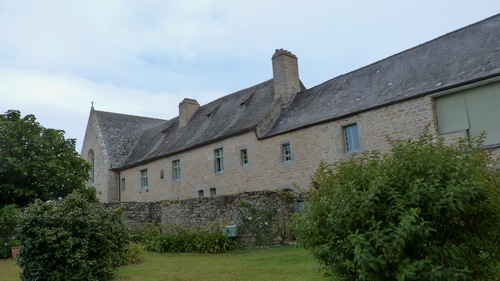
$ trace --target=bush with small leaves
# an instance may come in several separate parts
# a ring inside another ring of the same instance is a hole
[[[38,200],[27,207],[21,218],[16,232],[16,236],[22,245],[18,261],[21,271],[21,280],[106,280],[110,278],[115,267],[123,263],[124,253],[130,240],[128,231],[121,213],[119,209],[107,211],[97,201],[94,188],[89,190],[76,190],[62,200],[45,202]]]
[[[494,167],[495,159],[484,149],[480,148],[482,138],[461,141],[457,144],[449,144],[425,132],[416,140],[389,140],[392,152],[386,155],[375,152],[368,152],[330,165],[322,163],[312,180],[306,211],[295,219],[294,226],[299,242],[305,247],[311,249],[332,280],[496,280],[500,274],[499,257],[500,245],[500,170]]]

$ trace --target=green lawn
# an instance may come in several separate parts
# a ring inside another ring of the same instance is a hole
[[[116,271],[114,280],[180,280],[188,280],[205,281],[214,280],[220,281],[229,280],[288,280],[307,281],[322,280],[319,266],[310,253],[303,249],[292,247],[280,247],[269,249],[259,249],[239,250],[221,254],[194,254],[188,253],[172,254],[168,253],[162,254],[148,252],[145,261],[141,263],[122,267]],[[19,280],[19,269],[12,260],[0,260],[0,280]]]
[[[19,268],[16,264],[16,261],[12,259],[0,259],[0,280],[5,281],[15,281],[20,280],[19,275]]]

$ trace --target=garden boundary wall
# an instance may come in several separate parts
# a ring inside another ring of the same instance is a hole
[[[209,226],[234,231],[242,242],[248,244],[269,244],[282,243],[293,240],[293,234],[289,231],[292,215],[297,212],[298,208],[302,201],[299,193],[288,191],[256,191],[231,195],[227,195],[180,200],[152,202],[136,202],[102,203],[107,208],[121,208],[127,223],[132,227],[143,227],[149,224],[164,225],[175,228],[205,228]]]

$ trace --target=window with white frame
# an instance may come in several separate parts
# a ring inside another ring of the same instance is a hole
[[[241,149],[240,152],[240,163],[241,165],[245,165],[249,163],[248,158],[248,153],[247,149]]]
[[[179,180],[181,176],[181,171],[180,160],[178,159],[173,161],[172,162],[172,178],[175,182],[175,180]]]
[[[223,172],[224,170],[224,159],[223,148],[219,148],[219,149],[214,150],[214,171],[217,173]]]
[[[147,169],[145,169],[140,171],[141,173],[141,188],[148,188],[148,176]]]
[[[347,152],[351,152],[360,150],[360,146],[358,128],[357,124],[353,124],[348,126],[343,127],[344,142],[345,146],[345,151]]]
[[[289,143],[285,143],[281,145],[281,149],[282,159],[283,162],[288,162],[292,161],[292,157],[291,148]]]

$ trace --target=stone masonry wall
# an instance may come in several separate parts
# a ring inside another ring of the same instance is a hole
[[[348,117],[261,140],[257,139],[254,132],[248,132],[226,139],[121,171],[121,177],[127,181],[126,189],[120,195],[121,201],[147,201],[178,200],[198,197],[199,191],[203,191],[204,197],[211,196],[211,189],[218,195],[225,195],[264,190],[275,191],[293,189],[297,186],[307,189],[311,177],[321,161],[332,163],[340,159],[349,157],[353,154],[346,151],[342,127],[354,124],[358,125],[361,150],[365,151],[376,149],[388,152],[389,146],[386,140],[386,134],[396,139],[416,137],[428,126],[432,134],[437,132],[431,97],[427,96],[369,111]],[[214,149],[224,148],[224,172],[214,172]],[[282,161],[281,146],[287,142],[291,147],[292,161]],[[172,163],[175,159],[180,161],[180,179],[172,180]],[[149,184],[148,188],[141,188],[140,171],[147,168]],[[242,164],[240,158],[240,149],[246,149],[248,153],[248,164]]]
[[[132,227],[138,227],[145,226],[148,224],[159,224],[161,220],[161,206],[160,202],[122,202],[120,203],[114,202],[112,203],[102,203],[105,208],[110,209],[121,208],[124,217],[128,225]]]
[[[107,152],[104,140],[98,126],[94,111],[91,111],[89,118],[87,127],[81,152],[81,156],[90,163],[91,163],[89,152],[92,150],[94,153],[94,181],[90,180],[87,182],[87,186],[96,186],[97,196],[100,202],[118,202],[117,185],[117,178],[116,173],[110,170],[111,166],[109,156]]]
[[[214,223],[221,226],[232,225],[238,225],[240,238],[245,242],[254,243],[255,229],[246,226],[245,231],[240,227],[245,226],[244,218],[249,218],[249,209],[265,212],[271,211],[275,214],[270,224],[264,226],[273,230],[273,241],[293,240],[293,236],[289,231],[288,226],[292,216],[297,210],[297,202],[301,200],[297,193],[285,192],[259,191],[261,192],[250,192],[233,195],[228,195],[195,199],[154,202],[138,202],[104,203],[105,208],[121,208],[127,223],[133,227],[140,227],[149,224],[163,224],[176,227],[187,228],[201,228]],[[250,219],[258,221],[258,217]]]

